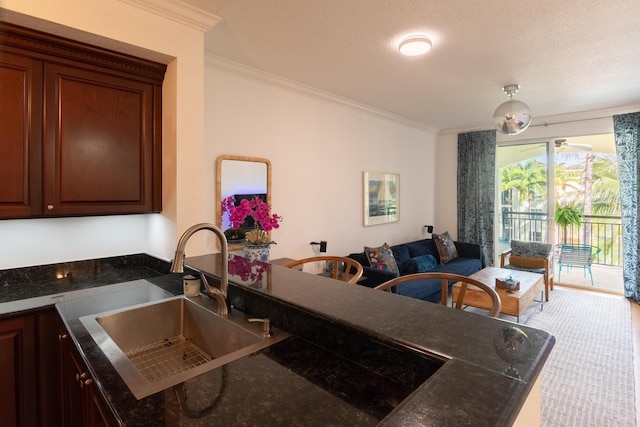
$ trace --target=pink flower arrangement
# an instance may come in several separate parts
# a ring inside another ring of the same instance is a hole
[[[251,200],[243,199],[237,207],[235,204],[235,199],[232,195],[221,201],[222,207],[222,214],[228,214],[230,223],[232,228],[237,229],[242,228],[242,225],[247,217],[253,218],[256,229],[246,234],[247,241],[253,244],[261,245],[274,242],[269,240],[267,232],[279,227],[282,220],[281,216],[277,214],[271,213],[271,206],[258,197]]]

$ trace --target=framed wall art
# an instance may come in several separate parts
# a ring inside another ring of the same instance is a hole
[[[363,172],[364,219],[364,225],[366,226],[397,222],[399,218],[399,174],[378,172]]]

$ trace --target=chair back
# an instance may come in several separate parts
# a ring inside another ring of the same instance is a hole
[[[511,248],[501,254],[501,266],[504,266],[506,257],[509,256],[509,263],[520,267],[529,268],[540,268],[544,267],[544,260],[547,259],[551,262],[553,248],[550,243],[533,242],[529,242],[513,240],[511,243]]]
[[[283,265],[284,267],[291,268],[299,266],[303,266],[308,263],[325,262],[328,267],[330,267],[329,274],[331,278],[338,280],[344,281],[351,284],[356,284],[363,274],[363,269],[362,265],[352,258],[337,256],[316,256],[293,261],[291,261]]]
[[[551,243],[533,242],[514,240],[512,240],[510,246],[514,255],[517,255],[529,258],[544,258],[548,256],[548,254],[552,252],[553,247]]]
[[[600,248],[589,245],[562,245],[559,258],[559,262],[566,265],[581,266],[590,266],[595,256],[600,252]]]
[[[374,289],[386,291],[390,292],[392,287],[405,283],[413,281],[431,279],[440,279],[442,288],[443,295],[448,294],[448,286],[450,282],[460,282],[461,286],[455,305],[455,309],[462,309],[463,302],[465,294],[469,285],[479,288],[489,295],[492,305],[488,315],[491,317],[497,317],[501,308],[501,299],[497,292],[491,287],[484,283],[470,277],[450,273],[430,272],[418,273],[400,276],[375,287]],[[447,300],[443,296],[443,302]]]

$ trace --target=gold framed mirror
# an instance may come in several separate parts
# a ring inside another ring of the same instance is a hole
[[[230,196],[241,198],[250,195],[259,195],[265,199],[266,203],[271,204],[271,163],[268,159],[253,157],[230,155],[220,155],[216,161],[216,225],[223,230],[227,229],[229,224],[224,224],[222,216],[221,201]],[[229,251],[241,249],[242,245],[229,245]]]

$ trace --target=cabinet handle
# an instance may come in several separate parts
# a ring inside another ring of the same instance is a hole
[[[53,210],[54,208],[54,206],[50,204],[48,206],[47,204],[47,209],[49,210]]]
[[[79,380],[83,379],[87,378],[87,374],[88,373],[84,372],[80,374],[76,373],[76,381],[81,381]]]

